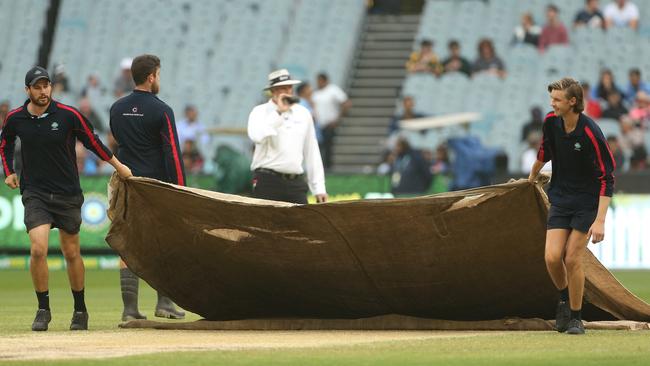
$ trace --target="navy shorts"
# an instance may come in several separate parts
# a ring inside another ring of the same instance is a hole
[[[598,210],[597,208],[591,209],[586,209],[582,208],[578,209],[571,209],[562,207],[552,206],[550,207],[547,225],[547,229],[567,229],[569,230],[574,229],[584,233],[588,233],[590,228],[597,216]]]
[[[22,200],[24,207],[24,221],[27,232],[36,227],[45,224],[51,224],[51,228],[58,228],[69,234],[76,234],[80,231],[81,221],[81,210],[84,200],[83,194],[73,195],[61,195],[45,193],[35,191],[27,190],[22,193]]]

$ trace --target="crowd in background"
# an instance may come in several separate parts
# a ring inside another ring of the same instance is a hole
[[[631,68],[628,74],[628,80],[621,84],[616,83],[611,69],[603,69],[595,84],[587,80],[582,81],[586,107],[584,113],[604,126],[614,124],[618,127],[614,134],[611,128],[605,128],[610,147],[617,163],[617,172],[647,170],[650,164],[648,156],[645,135],[650,124],[650,84],[644,80],[640,68]],[[427,184],[435,174],[449,174],[460,176],[459,172],[454,172],[449,160],[448,142],[435,148],[435,154],[429,149],[414,149],[400,132],[399,120],[426,117],[416,109],[413,97],[407,95],[402,98],[401,113],[395,116],[389,127],[389,136],[382,162],[377,172],[389,174],[393,177],[393,191],[400,191],[405,186],[410,187],[411,193],[424,193],[429,188]],[[439,77],[447,73],[459,73],[471,78],[480,73],[490,73],[502,78],[507,78],[506,65],[497,54],[491,40],[485,37],[478,42],[478,57],[472,62],[462,55],[460,42],[452,40],[447,44],[448,52],[444,60],[434,52],[434,39],[421,39],[419,50],[411,54],[405,66],[408,73],[424,73]],[[584,8],[576,11],[571,29],[584,28],[599,31],[606,31],[613,27],[624,27],[637,31],[640,18],[638,7],[632,2],[625,0],[610,1],[602,11],[598,0],[586,0]],[[559,17],[560,7],[550,3],[546,8],[546,23],[541,26],[536,23],[532,14],[528,11],[521,16],[521,24],[514,29],[511,46],[527,45],[535,47],[542,55],[551,45],[569,45],[570,33]],[[520,173],[526,175],[535,161],[542,135],[542,128],[545,112],[550,111],[550,106],[536,106],[531,109],[531,119],[523,127],[521,140],[522,156],[509,158],[520,159]],[[544,170],[551,170],[550,162]],[[413,187],[426,187],[418,190]]]
[[[617,133],[608,133],[607,137],[616,160],[618,172],[646,170],[649,165],[645,134],[650,123],[650,84],[645,81],[639,68],[632,68],[628,74],[628,80],[622,82],[616,81],[610,69],[603,69],[595,82],[584,79],[585,113],[600,123],[616,123],[619,127]],[[383,160],[376,172],[390,176],[394,193],[422,193],[428,190],[435,176],[461,176],[463,172],[455,171],[449,155],[456,157],[460,153],[446,143],[431,149],[420,150],[412,147],[407,139],[400,134],[399,120],[426,116],[417,110],[412,96],[403,96],[399,114],[394,117],[388,132],[389,137]],[[53,98],[76,106],[90,121],[110,148],[115,151],[118,147],[111,135],[106,113],[98,113],[98,102],[110,94],[116,99],[128,94],[134,87],[130,71],[131,59],[124,58],[111,85],[96,75],[88,75],[82,87],[73,89],[63,64],[55,65],[53,73]],[[404,67],[410,73],[428,73],[438,77],[447,73],[458,73],[471,77],[480,73],[490,73],[502,78],[507,78],[507,66],[497,53],[491,39],[483,38],[477,43],[478,57],[471,61],[463,56],[461,43],[452,39],[447,45],[448,52],[443,59],[434,52],[434,39],[422,39],[419,48],[410,55]],[[351,106],[346,94],[340,87],[330,83],[327,74],[320,73],[314,85],[304,81],[296,90],[301,102],[313,114],[325,169],[332,167],[332,144],[342,117]],[[177,128],[184,166],[188,174],[209,173],[204,155],[205,149],[217,149],[211,144],[212,138],[196,107],[188,103],[177,120]],[[639,25],[639,10],[633,2],[624,0],[611,1],[601,10],[598,0],[587,0],[584,7],[576,11],[571,29],[585,28],[603,32],[613,27],[628,27],[636,31]],[[561,9],[551,3],[546,8],[546,24],[538,25],[531,13],[521,14],[521,23],[513,30],[512,47],[524,44],[534,46],[543,54],[551,45],[570,43],[570,32],[559,16]],[[523,128],[521,136],[522,155],[518,157],[508,157],[521,160],[520,173],[527,174],[534,160],[541,138],[541,128],[547,105],[532,108],[530,120]],[[79,146],[77,153],[79,173],[86,175],[109,174],[112,168]],[[0,121],[4,119],[10,107],[7,102],[0,102]],[[16,165],[20,165],[20,159],[16,158]]]

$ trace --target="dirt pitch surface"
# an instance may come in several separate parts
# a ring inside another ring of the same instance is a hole
[[[365,344],[377,342],[432,339],[437,338],[472,337],[483,335],[494,335],[502,332],[443,332],[421,331],[169,331],[147,330],[117,330],[113,331],[68,332],[50,332],[23,334],[0,337],[0,360],[69,359],[94,358],[107,358],[165,352],[270,349],[293,348],[309,348]]]

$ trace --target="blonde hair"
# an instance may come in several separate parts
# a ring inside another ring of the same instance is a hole
[[[576,113],[581,113],[584,109],[584,101],[583,90],[581,84],[576,80],[572,78],[566,77],[557,81],[550,83],[547,88],[549,93],[555,90],[559,90],[564,91],[567,99],[576,98],[576,103],[573,107],[573,111]]]

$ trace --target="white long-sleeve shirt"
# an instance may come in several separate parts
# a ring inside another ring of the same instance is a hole
[[[248,123],[248,136],[255,144],[255,149],[251,166],[251,170],[262,168],[268,169],[287,174],[303,174],[306,169],[308,183],[310,190],[314,195],[326,193],[324,171],[315,131],[314,124],[311,114],[306,108],[298,104],[291,105],[290,110],[280,115],[277,111],[277,105],[270,99],[269,102],[254,107],[249,116]],[[303,161],[306,168],[303,170]]]

